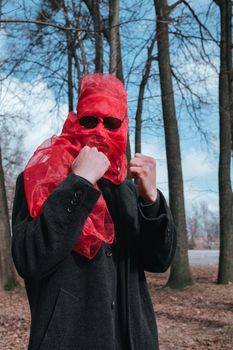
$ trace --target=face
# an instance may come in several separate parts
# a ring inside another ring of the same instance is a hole
[[[91,147],[96,147],[100,151],[104,153],[109,159],[111,163],[115,162],[126,150],[127,128],[128,122],[126,117],[124,120],[115,117],[109,116],[104,116],[99,114],[98,116],[83,116],[78,119],[79,127],[82,135],[81,140],[81,144],[83,148],[86,144]]]
[[[81,140],[82,147],[86,145],[93,147],[97,147],[98,150],[106,154],[110,161],[112,163],[124,153],[126,149],[127,131],[128,122],[125,116],[126,109],[124,104],[118,99],[99,93],[99,94],[81,95],[77,106],[78,126],[82,135]]]
[[[126,150],[128,126],[127,109],[127,94],[122,82],[113,75],[97,73],[95,74],[88,74],[83,77],[81,84],[81,89],[77,106],[77,112],[76,121],[72,128],[72,134],[77,136],[81,147],[87,145],[91,147],[95,147],[106,155],[110,161],[111,165],[108,171],[105,175],[116,183],[121,181],[125,178],[127,161],[125,154]]]

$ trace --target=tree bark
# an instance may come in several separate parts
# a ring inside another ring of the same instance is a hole
[[[66,33],[67,53],[67,63],[68,71],[67,75],[68,75],[67,79],[68,99],[68,104],[69,112],[72,111],[73,111],[73,57],[72,38],[72,33],[68,32]],[[66,26],[69,27],[70,27],[71,24],[69,19],[68,10],[68,9],[63,1],[63,3],[62,6],[65,18]]]
[[[171,210],[177,230],[177,247],[175,256],[172,265],[168,285],[173,288],[182,288],[192,283],[192,278],[189,266],[188,253],[188,244],[184,201],[183,180],[180,148],[178,127],[177,123],[173,90],[171,69],[170,64],[169,41],[168,27],[169,21],[169,8],[166,0],[154,0],[155,10],[156,8],[157,26],[158,60],[159,66],[161,92],[162,96],[162,102],[164,125],[168,172],[169,196]]]
[[[218,275],[218,283],[225,284],[233,281],[233,227],[232,198],[231,175],[231,158],[232,136],[231,132],[232,104],[233,95],[232,94],[232,5],[230,0],[224,0],[216,2],[220,10],[221,35],[220,50],[220,64],[219,87],[219,105],[220,127],[220,143],[219,166],[219,198],[220,220],[220,251]]]
[[[72,42],[72,38],[70,38],[70,33],[68,33],[67,36],[67,44],[68,62],[68,104],[69,112],[72,111],[73,111],[73,55]]]
[[[0,290],[11,290],[17,286],[16,276],[15,275],[13,263],[11,256],[11,232],[10,228],[9,215],[7,201],[5,186],[4,175],[2,164],[1,149],[0,150],[0,204],[1,202],[0,210]]]
[[[124,84],[124,78],[122,62],[121,49],[120,35],[119,26],[119,0],[109,0],[109,15],[110,37],[109,43],[110,47],[110,57],[109,72],[115,74]],[[131,151],[129,138],[129,134],[128,133],[127,140],[127,146],[126,153],[128,161],[129,162],[131,158]],[[128,178],[129,176],[129,169],[128,171]]]
[[[156,34],[155,34],[150,46],[148,49],[148,53],[147,58],[144,69],[142,79],[140,84],[138,101],[135,119],[135,153],[141,153],[141,141],[142,121],[143,101],[145,89],[149,76],[151,67],[152,59],[153,59],[152,54],[154,46],[156,39]]]
[[[99,4],[99,0],[93,0],[93,9],[92,14],[93,12],[93,18],[95,34],[95,69],[96,73],[102,73],[103,71],[103,43],[101,33],[100,15]]]
[[[110,73],[117,75],[118,60],[119,32],[118,34],[119,16],[119,0],[109,0],[109,17],[110,37],[110,60],[109,69]]]
[[[2,164],[1,147],[0,145],[0,205],[0,264],[0,290],[11,290],[18,285],[16,278],[14,267],[11,255],[11,235],[9,215],[7,200],[5,184],[4,173]],[[2,8],[2,0],[0,0],[0,18],[1,20]],[[1,31],[1,24],[0,29]]]

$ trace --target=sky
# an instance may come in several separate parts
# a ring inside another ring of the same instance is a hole
[[[52,113],[51,109],[55,102],[55,96],[43,80],[32,89],[32,94],[28,97],[28,90],[32,83],[27,83],[16,79],[12,79],[7,85],[7,91],[2,90],[1,106],[2,113],[12,113],[13,106],[15,113],[22,111],[30,116],[31,124],[21,125],[20,121],[18,126],[24,130],[24,148],[27,154],[27,159],[31,156],[36,148],[46,139],[59,132],[67,115],[68,109],[66,104],[60,106],[60,114],[61,118],[58,122]],[[186,208],[191,211],[192,206],[202,201],[208,201],[210,210],[217,211],[218,206],[217,183],[217,157],[210,155],[208,149],[201,147],[198,139],[190,142],[189,138],[186,142],[182,141],[183,145],[182,150],[182,161],[184,184]],[[166,155],[163,137],[149,136],[144,135],[142,145],[142,153],[154,157],[157,163],[157,186],[165,195],[168,199],[168,185],[166,163]],[[133,137],[131,134],[131,148],[133,149]],[[18,97],[16,97],[14,92],[17,86]],[[41,96],[38,101],[38,94]],[[14,104],[11,103],[14,99]],[[26,166],[26,163],[21,166]],[[183,139],[181,134],[181,141]]]
[[[217,213],[218,211],[218,106],[218,72],[209,65],[197,65],[186,62],[180,58],[179,67],[181,73],[193,81],[192,90],[200,92],[205,86],[193,78],[198,75],[205,77],[210,103],[201,113],[203,122],[202,123],[203,127],[209,134],[210,141],[207,145],[201,137],[185,113],[181,112],[182,116],[180,118],[178,113],[184,185],[185,201],[186,209],[190,212],[193,206],[198,205],[203,201],[208,203],[209,209]],[[47,138],[59,133],[68,112],[68,105],[65,103],[59,105],[59,121],[55,117],[56,111],[51,111],[56,103],[54,93],[40,76],[36,76],[34,80],[28,81],[14,77],[9,78],[1,84],[1,91],[0,99],[1,113],[12,114],[23,114],[28,116],[31,122],[27,124],[17,121],[17,128],[23,130],[24,134],[23,146],[27,155],[26,159],[30,157],[38,146]],[[155,158],[157,163],[157,186],[165,195],[168,199],[168,184],[166,162],[166,157],[163,130],[160,126],[159,130],[152,131],[145,127],[142,137],[142,153],[149,155]],[[135,111],[135,103],[131,102],[137,97],[137,89],[128,87],[129,112],[132,118]],[[0,55],[7,51],[7,42],[5,33],[2,29],[0,35]],[[159,106],[146,101],[144,106],[146,113],[156,108],[156,113],[161,114],[162,112]],[[130,135],[131,143],[131,150],[135,149],[132,131]],[[214,65],[218,67],[218,56]],[[174,89],[175,95],[178,87],[174,85]],[[179,99],[177,102],[177,111],[179,108]],[[26,163],[21,165],[23,170]],[[175,65],[178,62],[171,62]],[[157,89],[158,97],[160,93]],[[131,123],[133,126],[133,117]]]

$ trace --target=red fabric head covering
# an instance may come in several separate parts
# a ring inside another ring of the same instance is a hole
[[[116,117],[122,120],[126,117],[127,113],[127,96],[126,91],[121,81],[114,76],[110,74],[105,74],[97,73],[95,74],[90,74],[83,77],[81,84],[81,90],[77,106],[77,113],[79,117],[89,115],[93,115],[93,111],[98,117],[99,115]]]
[[[125,88],[121,82],[115,77],[109,74],[103,74],[98,73],[84,76],[81,86],[81,90],[77,108],[77,114],[70,112],[64,124],[61,134],[58,136],[54,136],[47,140],[36,150],[26,166],[24,172],[24,179],[25,191],[30,215],[34,218],[38,216],[42,211],[42,206],[44,202],[51,193],[67,176],[71,171],[71,164],[85,145],[94,146],[106,154],[110,161],[111,165],[104,177],[118,185],[125,180],[127,172],[127,162],[125,153],[126,149],[128,118],[126,117],[127,109],[127,100]],[[114,235],[114,228],[112,220],[103,197],[101,195],[98,202],[86,221],[81,236],[74,245],[73,250],[91,259],[96,255],[100,248],[103,241],[109,244],[113,243]],[[104,118],[110,116],[118,118],[123,122],[119,129],[111,130],[105,129],[102,122]],[[87,129],[80,124],[79,119],[83,116],[96,116],[100,121],[95,129]]]

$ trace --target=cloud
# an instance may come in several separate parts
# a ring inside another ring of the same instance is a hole
[[[183,150],[183,156],[182,163],[184,187],[185,205],[188,211],[192,210],[193,205],[198,204],[203,201],[207,202],[210,210],[218,211],[217,175],[216,160],[214,159],[210,159],[207,153],[198,149],[198,143],[195,148],[187,148]],[[167,200],[169,196],[168,191],[168,180],[166,158],[166,154],[164,144],[161,140],[157,140],[157,143],[150,143],[147,138],[147,142],[143,142],[142,147],[142,153],[153,157],[156,159],[157,177],[157,186],[164,194]]]
[[[213,57],[212,62],[212,66],[209,64],[198,62],[198,64],[194,62],[191,63],[187,62],[182,62],[179,66],[179,73],[185,82],[189,82],[189,86],[190,86],[193,92],[199,96],[203,96],[208,97],[208,101],[217,103],[218,99],[218,72],[217,70],[219,66],[219,59],[214,59]]]
[[[198,150],[192,149],[190,151],[186,151],[184,155],[182,164],[183,168],[184,177],[187,179],[197,179],[201,177],[202,178],[211,174],[216,170],[213,165],[207,154]]]
[[[56,133],[60,129],[68,111],[67,105],[63,104],[57,105],[54,94],[43,80],[39,77],[35,80],[30,82],[23,82],[15,78],[4,80],[2,87],[0,104],[1,106],[1,114],[6,116],[11,124],[13,119],[19,130],[23,130],[24,136],[24,148],[29,157],[37,147],[47,138]],[[60,116],[60,120],[58,120],[58,109]]]

